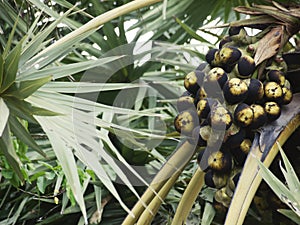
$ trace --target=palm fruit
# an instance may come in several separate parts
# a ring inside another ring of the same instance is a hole
[[[224,46],[216,53],[215,58],[215,59],[212,64],[215,66],[218,66],[223,68],[225,72],[229,73],[234,69],[235,65],[241,56],[242,55],[241,51],[237,48],[233,46]]]
[[[177,103],[177,108],[179,112],[180,112],[190,109],[194,109],[195,107],[194,103],[195,99],[191,96],[182,96],[178,98]]]
[[[202,99],[201,99],[197,102],[196,109],[198,115],[200,119],[203,118],[207,118],[208,115],[212,106],[218,103],[217,102],[215,99],[211,98],[204,98]]]
[[[260,186],[255,195],[253,198],[253,204],[256,210],[261,214],[265,213],[266,210],[270,208],[269,207],[267,199],[267,191],[269,191],[268,186],[264,181]]]
[[[250,139],[244,139],[242,143],[241,143],[239,147],[243,153],[248,154],[250,150],[252,143]]]
[[[232,168],[232,159],[231,154],[226,151],[214,151],[216,152],[211,152],[208,157],[207,160],[208,167],[213,171],[220,174],[229,173]]]
[[[287,87],[283,87],[282,89],[283,93],[283,97],[282,102],[283,105],[287,105],[288,104],[292,101],[293,95],[292,91],[288,88]]]
[[[232,46],[227,46],[222,48],[219,53],[220,57],[220,62],[224,65],[232,65],[236,63],[240,58],[242,55],[241,51],[237,48]]]
[[[275,193],[270,191],[267,193],[267,197],[266,199],[270,207],[275,210],[281,209],[286,207],[286,206],[282,200],[281,202],[281,200],[278,196],[274,194]]]
[[[227,209],[228,210],[223,204],[218,202],[217,202],[214,198],[213,201],[212,205],[215,210],[220,213],[226,213]]]
[[[202,99],[204,99],[208,97],[208,95],[205,89],[203,88],[205,87],[200,87],[196,93],[195,98],[195,102],[197,102]]]
[[[224,107],[221,105],[214,105],[214,107],[212,107],[210,112],[208,116],[208,121],[210,125],[213,129],[221,129],[221,130],[225,129],[227,130],[231,125],[233,121],[233,119],[230,112]]]
[[[234,119],[235,123],[241,127],[248,127],[253,121],[254,115],[253,111],[250,106],[244,103],[241,103],[237,105],[234,111]]]
[[[250,107],[253,111],[253,120],[250,126],[251,129],[256,129],[264,125],[267,121],[267,115],[264,109],[261,105],[255,104],[250,105]]]
[[[202,138],[203,140],[208,141],[209,138],[212,132],[212,130],[208,123],[206,122],[208,121],[204,121],[201,125],[199,130],[199,134]]]
[[[280,104],[282,102],[283,96],[283,92],[281,86],[277,83],[273,81],[272,81],[265,83],[264,87],[264,91],[265,97],[267,101],[274,101]]]
[[[262,82],[258,79],[251,78],[249,79],[243,80],[247,83],[248,89],[248,93],[247,97],[244,102],[248,104],[251,104],[261,100],[263,98],[264,94],[264,87]]]
[[[242,165],[243,165],[250,150],[252,143],[250,139],[246,138],[241,143],[237,148],[231,149],[231,153],[233,156],[237,164]]]
[[[228,43],[232,42],[232,40],[230,36],[224,36],[221,40],[219,44],[219,49],[220,49],[225,45]]]
[[[217,189],[221,188],[225,186],[227,182],[228,176],[227,174],[219,174],[215,173],[211,170],[207,170],[209,171],[205,174],[204,179],[206,185],[212,188],[217,188]]]
[[[223,90],[224,97],[227,103],[230,104],[236,104],[242,102],[247,98],[248,92],[248,88],[246,83],[242,80],[238,78],[231,78],[231,79],[227,81],[224,85]]]
[[[231,199],[226,193],[226,187],[224,187],[216,191],[215,195],[214,197],[216,201],[220,203],[227,208],[229,207],[231,200]]]
[[[267,73],[266,77],[268,81],[272,81],[278,83],[282,88],[285,84],[285,77],[284,73],[278,70],[271,70]]]
[[[253,199],[253,202],[256,208],[260,214],[263,214],[268,207],[268,205],[266,199],[265,200],[264,196],[255,195]]]
[[[228,31],[228,32],[230,36],[237,35],[240,33],[241,29],[243,29],[243,27],[239,26],[231,26]]]
[[[200,71],[195,71],[188,73],[185,77],[184,82],[184,86],[190,93],[195,94],[197,94],[196,93],[200,87],[202,85],[205,74],[204,72]]]
[[[238,183],[240,175],[241,175],[240,169],[238,169],[234,171],[229,178],[227,182],[226,189],[226,194],[230,197],[232,197],[235,189]]]
[[[224,99],[222,90],[220,87],[219,83],[214,81],[208,81],[206,77],[203,83],[203,85],[199,90],[196,95],[196,100],[202,99],[207,97],[214,98],[221,102],[223,102],[223,98]]]
[[[203,123],[199,126],[195,127],[193,131],[192,132],[192,138],[195,144],[200,147],[203,147],[207,145],[207,141],[209,138],[212,132],[211,127],[207,124]]]
[[[239,60],[237,64],[237,77],[244,79],[251,77],[251,76],[254,72],[256,68],[256,66],[254,60],[251,56],[247,55],[243,55]]]
[[[176,117],[174,121],[174,125],[176,130],[180,133],[185,134],[191,134],[193,130],[196,126],[199,126],[199,120],[197,115],[195,111],[193,110],[185,110],[187,111],[180,112]]]
[[[228,79],[227,73],[223,69],[219,67],[214,67],[216,68],[211,69],[205,77],[204,80],[208,82],[214,82],[218,82],[218,83],[221,89],[224,85]],[[211,85],[208,83],[207,83],[207,85]]]
[[[215,57],[216,55],[219,51],[218,49],[212,48],[214,49],[210,49],[207,53],[205,57],[206,61],[211,65],[213,65],[215,61]]]
[[[232,124],[232,126],[228,129],[226,133],[225,138],[226,139],[224,145],[225,147],[230,149],[238,147],[242,142],[244,139],[246,134],[245,130],[241,128],[234,124]]]
[[[257,47],[255,44],[251,44],[247,45],[246,49],[245,49],[247,53],[252,54],[252,56],[255,52]]]
[[[264,105],[264,109],[266,113],[268,120],[268,121],[272,122],[270,121],[274,121],[276,120],[280,117],[281,113],[281,109],[279,105],[275,102],[266,102]]]

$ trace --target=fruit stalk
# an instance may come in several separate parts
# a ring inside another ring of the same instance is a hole
[[[191,210],[194,203],[202,188],[204,184],[204,177],[205,173],[199,168],[198,168],[190,181],[183,194],[178,206],[174,217],[171,225],[180,225],[185,224],[185,222]]]
[[[161,205],[168,194],[170,190],[173,186],[179,176],[182,172],[182,170],[181,170],[179,171],[178,171],[170,177],[163,187],[160,190],[157,195],[156,194],[150,203],[147,208],[141,215],[136,224],[139,225],[150,225],[154,217],[157,213]]]
[[[159,190],[167,183],[170,178],[174,178],[174,174],[176,174],[176,179],[169,183],[168,185],[175,183],[178,176],[195,153],[197,149],[195,146],[187,141],[184,141],[175,151],[168,160],[159,171],[144,193],[139,200],[135,205],[131,211],[134,216],[133,218],[129,213],[121,225],[133,225],[138,220],[140,216],[145,210],[144,205],[148,205],[158,194]]]

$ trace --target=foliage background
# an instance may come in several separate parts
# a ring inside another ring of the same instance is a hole
[[[183,92],[182,81],[185,74],[195,68],[204,58],[204,54],[208,47],[216,45],[227,29],[195,31],[204,25],[221,24],[237,20],[243,17],[232,10],[234,6],[264,3],[264,1],[224,0],[181,1],[177,0],[166,0],[150,6],[143,7],[110,20],[98,29],[92,29],[56,45],[55,43],[99,15],[130,2],[126,0],[111,1],[85,0],[78,1],[0,0],[0,52],[2,56],[0,61],[1,81],[1,112],[4,119],[0,121],[2,132],[0,147],[1,152],[0,159],[1,176],[0,193],[0,224],[84,224],[85,220],[103,224],[121,224],[129,208],[134,204],[147,185],[134,186],[123,171],[132,172],[130,165],[145,167],[152,177],[176,147],[179,141],[178,135],[174,132],[173,119],[176,114],[175,99]],[[167,224],[172,217],[185,187],[196,168],[195,160],[192,160],[168,196],[153,224]],[[203,212],[203,204],[209,193],[200,196],[189,219],[191,224],[198,224]],[[147,36],[152,46],[149,51],[139,54],[134,53],[135,44],[144,41]],[[131,96],[117,105],[115,99],[121,92]],[[95,72],[95,81],[86,80],[86,70],[92,77]],[[122,166],[110,160],[109,155],[123,162]],[[151,53],[151,61],[144,62],[144,56]],[[100,155],[105,159],[100,164],[96,157]],[[250,224],[257,217],[256,213],[248,220]],[[123,182],[110,182],[117,178]],[[127,55],[134,56],[134,60],[128,59]],[[96,76],[99,71],[104,74]],[[166,127],[159,127],[161,123]]]

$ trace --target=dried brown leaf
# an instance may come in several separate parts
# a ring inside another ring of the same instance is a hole
[[[300,18],[300,7],[296,7],[298,8],[294,8],[290,9],[289,13],[290,15],[295,17]]]
[[[276,7],[265,5],[254,4],[253,7],[255,9],[261,9],[258,11],[263,10],[269,10],[274,11],[278,10]]]
[[[277,2],[274,1],[272,2],[274,6],[278,8],[280,10],[285,12],[289,12],[289,10],[282,5]]]
[[[254,8],[250,7],[242,6],[238,6],[240,7],[236,7],[233,9],[237,12],[250,15],[263,15],[264,13],[256,11]]]
[[[265,15],[260,15],[258,16],[254,16],[248,19],[240,20],[238,21],[234,21],[230,23],[230,26],[245,26],[252,27],[256,25],[269,24],[273,24],[277,22],[277,20],[272,17]]]
[[[256,65],[258,65],[265,60],[270,58],[277,54],[278,51],[280,47],[282,38],[283,36],[283,27],[281,26],[279,26],[274,28],[261,39],[258,44],[257,50],[254,57],[254,62],[255,60]]]
[[[296,21],[298,20],[289,14],[291,13],[287,12],[281,11],[275,8],[276,9],[260,8],[256,8],[257,10],[265,14],[273,17],[280,21],[281,21],[288,24],[292,24],[296,23],[296,24],[300,21]]]

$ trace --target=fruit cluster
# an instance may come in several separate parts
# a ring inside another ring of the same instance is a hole
[[[201,169],[206,172],[205,179],[206,185],[217,189],[215,196],[215,205],[228,207],[240,174],[241,169],[251,147],[255,132],[266,123],[272,122],[279,118],[283,106],[290,103],[293,96],[290,85],[285,76],[286,69],[285,62],[277,55],[271,64],[266,66],[263,72],[264,76],[257,77],[257,66],[254,61],[256,37],[248,36],[244,28],[230,27],[229,35],[222,39],[218,49],[210,49],[206,55],[206,62],[202,63],[196,70],[187,74],[184,80],[184,86],[186,90],[178,99],[177,106],[179,113],[176,117],[174,123],[176,130],[187,137],[189,141],[201,147],[198,157],[198,163]]]

